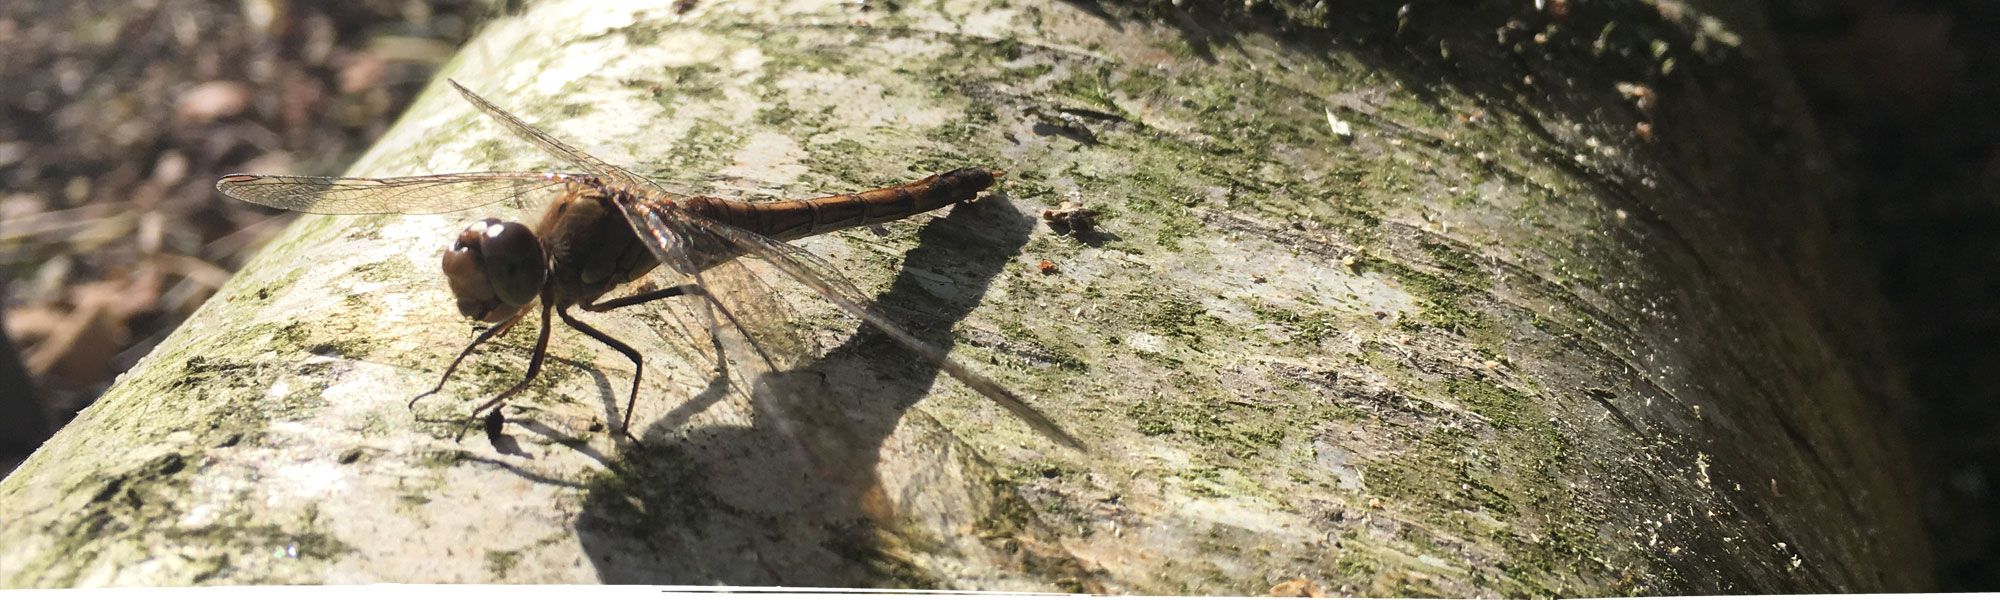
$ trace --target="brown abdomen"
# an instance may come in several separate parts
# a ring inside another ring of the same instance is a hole
[[[869,191],[810,199],[756,203],[718,199],[702,199],[699,206],[691,202],[684,205],[712,219],[777,239],[787,241],[847,228],[893,221],[973,199],[980,192],[992,186],[1001,173],[986,168],[969,167],[938,174],[913,182]]]

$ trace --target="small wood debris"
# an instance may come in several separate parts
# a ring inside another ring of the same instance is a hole
[[[1052,261],[1048,259],[1040,259],[1036,265],[1039,272],[1044,275],[1056,273],[1058,270],[1057,265]]]
[[[1094,229],[1097,212],[1075,201],[1066,201],[1056,208],[1044,210],[1042,214],[1043,220],[1049,224],[1050,228],[1058,233],[1091,233]]]
[[[1278,583],[1270,588],[1267,595],[1271,597],[1325,597],[1324,591],[1312,581],[1304,579],[1293,579]]]
[[[1332,112],[1330,108],[1325,108],[1325,115],[1332,133],[1343,142],[1350,142],[1354,139],[1354,135],[1351,124],[1344,120],[1340,119]]]

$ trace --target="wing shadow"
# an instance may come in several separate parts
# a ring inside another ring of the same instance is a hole
[[[784,438],[765,410],[758,410],[752,427],[708,427],[674,440],[648,436],[646,447],[630,449],[591,482],[576,525],[583,548],[605,583],[937,587],[943,584],[923,579],[879,531],[894,526],[875,471],[885,442],[910,408],[926,396],[941,372],[871,327],[862,326],[840,346],[796,369],[766,376],[758,385],[785,391],[758,398],[800,398],[781,407],[780,413],[814,412],[813,423],[836,422],[845,426],[800,432],[810,452],[780,452],[802,445]],[[921,227],[919,245],[907,254],[897,277],[875,303],[920,339],[943,350],[953,346],[952,326],[977,306],[992,282],[1027,242],[1035,224],[998,194],[961,206]]]

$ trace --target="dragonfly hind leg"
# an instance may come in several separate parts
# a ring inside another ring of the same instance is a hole
[[[583,310],[591,312],[606,312],[610,310],[680,296],[706,296],[705,292],[699,285],[690,283],[613,299],[600,302],[587,302],[579,305]],[[711,344],[717,353],[717,371],[726,374],[727,368],[720,340],[711,331]]]
[[[621,353],[634,363],[635,370],[631,390],[621,419],[620,432],[635,444],[640,443],[639,437],[632,433],[630,425],[643,374],[644,364],[643,355],[629,345],[577,319],[564,308],[556,311],[557,315],[569,326],[582,332]],[[669,297],[676,294],[670,294],[659,297]],[[676,287],[664,292],[680,289]]]

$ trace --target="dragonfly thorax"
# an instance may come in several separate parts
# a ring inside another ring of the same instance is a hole
[[[466,316],[484,321],[499,322],[511,317],[536,299],[549,270],[546,253],[533,231],[519,223],[487,218],[472,223],[459,233],[452,245],[443,252],[442,266],[450,288],[456,298],[459,311]]]

